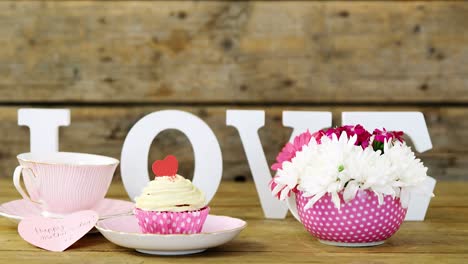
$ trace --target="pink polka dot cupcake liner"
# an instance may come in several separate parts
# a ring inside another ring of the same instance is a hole
[[[205,207],[199,210],[180,212],[169,212],[147,211],[137,208],[134,211],[136,217],[142,233],[149,234],[193,234],[200,233],[210,210],[210,207]]]
[[[381,244],[395,233],[400,227],[406,215],[407,209],[402,207],[399,198],[394,198],[390,196],[384,196],[384,203],[379,206],[378,197],[372,192],[367,190],[365,191],[359,191],[354,199],[345,203],[340,193],[341,207],[340,211],[336,208],[331,199],[331,194],[326,194],[307,210],[303,208],[312,197],[304,197],[302,192],[296,193],[296,203],[298,212],[300,219],[307,231],[323,243],[338,246],[369,246]]]

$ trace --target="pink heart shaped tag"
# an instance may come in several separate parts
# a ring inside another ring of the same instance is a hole
[[[21,237],[26,241],[38,247],[51,251],[60,252],[65,250],[89,232],[94,227],[98,220],[98,214],[93,211],[87,210],[71,214],[62,219],[47,218],[40,216],[36,216],[24,218],[18,225],[18,231]]]

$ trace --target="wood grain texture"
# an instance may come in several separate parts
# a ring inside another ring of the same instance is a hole
[[[16,109],[27,106],[58,106],[72,108],[72,126],[61,130],[61,150],[103,154],[119,158],[123,141],[130,127],[141,117],[156,110],[179,109],[194,113],[206,121],[218,137],[223,151],[225,179],[250,179],[250,172],[237,131],[225,125],[225,110],[229,108],[264,109],[268,112],[266,126],[259,131],[270,165],[291,131],[281,126],[281,111],[287,109],[333,111],[335,124],[339,124],[340,111],[371,110],[397,111],[412,110],[425,112],[434,147],[431,151],[420,155],[430,169],[430,174],[439,179],[468,179],[468,112],[468,38],[466,32],[468,21],[468,3],[459,1],[378,1],[372,2],[322,1],[254,2],[214,1],[0,1],[0,131],[2,135],[0,153],[0,177],[10,177],[16,164],[15,155],[28,151],[28,130],[17,126]],[[181,173],[191,178],[193,166],[192,150],[187,139],[180,133],[166,130],[155,140],[151,149],[150,161],[172,152],[181,159]]]
[[[301,225],[290,216],[284,220],[264,220],[262,212],[253,183],[236,183],[225,180],[220,186],[217,194],[210,205],[214,214],[225,215],[242,218],[248,222],[247,228],[232,242],[197,255],[167,258],[143,255],[130,250],[113,245],[99,234],[88,235],[74,245],[64,253],[47,252],[29,245],[18,236],[16,229],[16,225],[0,217],[0,263],[61,263],[65,260],[69,263],[177,263],[238,263],[242,262],[259,263],[357,263],[464,263],[468,257],[468,248],[464,245],[468,244],[468,196],[465,190],[468,188],[468,182],[439,182],[435,190],[436,196],[432,200],[425,222],[405,222],[399,231],[382,246],[367,248],[342,248],[323,245],[309,235]],[[5,179],[0,179],[0,203],[19,198],[11,183]],[[127,199],[122,184],[115,183],[111,186],[108,197]]]
[[[375,2],[320,1],[278,2],[120,1],[0,1],[0,101],[5,103],[24,102],[80,102],[99,103],[103,102],[250,103],[350,103],[468,103],[467,75],[468,45],[468,4],[462,1],[422,2],[379,1]]]
[[[120,159],[121,149],[126,136],[131,127],[142,117],[152,112],[164,109],[178,109],[192,113],[203,119],[214,132],[221,146],[223,157],[223,175],[225,179],[232,179],[238,177],[242,179],[250,179],[251,175],[242,144],[235,128],[226,126],[225,120],[227,107],[221,106],[197,107],[148,107],[71,107],[71,125],[60,130],[60,150],[108,155]],[[268,162],[272,164],[277,154],[289,138],[291,130],[282,126],[282,110],[332,111],[335,126],[341,123],[340,116],[342,111],[358,111],[362,110],[379,111],[422,111],[426,118],[434,148],[427,152],[419,155],[429,168],[429,174],[439,179],[453,180],[458,179],[468,179],[466,172],[468,168],[468,108],[462,107],[365,107],[281,107],[274,106],[255,109],[264,109],[266,113],[265,127],[261,128],[259,133]],[[3,134],[0,138],[0,177],[10,177],[17,163],[15,159],[17,154],[29,151],[29,130],[25,127],[18,127],[17,122],[17,113],[18,107],[0,107],[0,130]],[[149,156],[149,161],[160,159],[169,154],[175,154],[180,161],[180,173],[188,178],[192,178],[193,168],[193,151],[187,138],[180,132],[173,130],[167,130],[157,136],[152,145]],[[243,106],[233,109],[251,109]],[[118,170],[115,180],[119,178]]]

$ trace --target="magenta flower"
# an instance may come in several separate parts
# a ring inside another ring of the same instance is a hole
[[[404,137],[404,132],[400,131],[392,131],[391,133],[393,134],[393,138],[396,140],[401,141],[399,142],[404,142],[403,135]]]
[[[334,134],[338,136],[337,137],[341,136],[339,134],[338,128],[330,128],[328,129],[324,132],[326,136],[329,136],[327,137],[332,138],[333,133]]]
[[[356,125],[353,129],[355,131],[353,131],[357,136],[357,140],[356,145],[359,145],[364,149],[368,147],[370,143],[370,139],[371,135],[364,127],[360,125]]]
[[[303,146],[308,144],[309,143],[312,136],[308,130],[307,131],[295,137],[292,143],[288,142],[282,149],[280,153],[277,155],[276,160],[277,162],[270,167],[274,170],[277,170],[282,168],[282,163],[285,161],[291,161],[295,156],[297,151],[301,151]]]
[[[327,136],[331,138],[334,133],[338,138],[339,138],[343,131],[347,134],[348,138],[353,136],[356,135],[357,139],[355,145],[360,146],[364,149],[368,147],[370,144],[370,139],[371,135],[362,125],[350,126],[352,125],[347,125],[345,126],[338,127],[336,128],[332,128],[328,129],[325,133]]]
[[[321,139],[323,135],[324,137],[325,133],[323,130],[320,130],[316,132],[311,135],[311,137],[313,137],[319,145],[321,143]]]
[[[384,127],[383,130],[376,129],[373,131],[373,135],[375,135],[375,141],[383,143],[386,141],[388,142],[389,141],[397,140],[401,142],[403,142],[403,137],[404,133],[401,131],[387,131]]]

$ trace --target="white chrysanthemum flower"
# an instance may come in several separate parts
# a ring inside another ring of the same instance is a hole
[[[346,177],[346,181],[347,183],[343,195],[345,202],[347,202],[353,199],[359,189],[364,190],[372,190],[377,196],[380,204],[383,204],[383,195],[390,195],[395,196],[395,192],[391,184],[390,171],[390,163],[388,160],[381,158],[381,151],[375,151],[371,148],[366,148],[366,149],[347,158],[344,171],[343,172]]]
[[[308,145],[303,146],[301,151],[296,152],[295,157],[290,161],[283,162],[282,169],[278,170],[275,180],[276,185],[273,190],[274,194],[280,193],[280,199],[284,200],[295,187],[302,192],[305,197],[312,197],[304,208],[307,209],[311,207],[326,194],[330,194],[335,206],[340,210],[340,198],[339,193],[343,191],[343,198],[346,203],[354,198],[359,190],[370,190],[376,194],[381,205],[384,201],[384,195],[400,197],[403,208],[408,206],[411,192],[431,193],[426,190],[422,190],[423,182],[428,179],[427,170],[406,144],[398,142],[384,142],[384,154],[379,151],[374,151],[372,147],[364,148],[355,145],[357,137],[352,135],[349,139],[345,131],[338,138],[334,133],[331,139],[327,136],[323,136],[319,145],[313,137]]]
[[[300,160],[300,164],[305,165],[304,169],[300,171],[299,178],[299,185],[298,189],[304,192],[304,196],[309,197],[314,196],[306,205],[305,209],[312,207],[321,197],[327,193],[331,194],[333,202],[337,208],[340,208],[340,200],[338,194],[344,187],[347,179],[343,175],[347,158],[356,155],[360,152],[362,152],[362,148],[354,145],[356,141],[356,135],[348,139],[344,131],[339,139],[334,134],[330,140],[328,137],[322,137],[320,145],[305,146],[292,162],[295,165],[296,159]]]
[[[291,190],[295,188],[299,183],[300,176],[304,174],[303,172],[306,167],[306,162],[315,158],[309,154],[312,151],[304,151],[304,148],[308,148],[310,150],[316,148],[317,144],[316,140],[313,137],[307,146],[304,146],[302,151],[298,151],[295,158],[291,162],[287,161],[283,162],[282,169],[279,169],[275,178],[276,187],[271,191],[275,196],[279,191],[280,195],[278,199],[283,200],[287,198]]]
[[[390,162],[392,170],[391,181],[392,179],[392,186],[397,194],[400,198],[403,207],[408,207],[411,192],[417,192],[432,195],[431,192],[423,189],[424,184],[421,184],[428,179],[427,173],[427,169],[420,160],[416,158],[410,147],[403,143],[397,143],[393,144],[385,143],[384,148],[384,155],[381,156]]]
[[[279,200],[284,200],[288,195],[293,188],[295,188],[298,183],[299,176],[298,169],[302,167],[295,164],[294,165],[290,162],[287,161],[283,163],[282,169],[278,170],[277,175],[275,178],[276,187],[273,190],[273,194],[275,195],[280,192]]]

